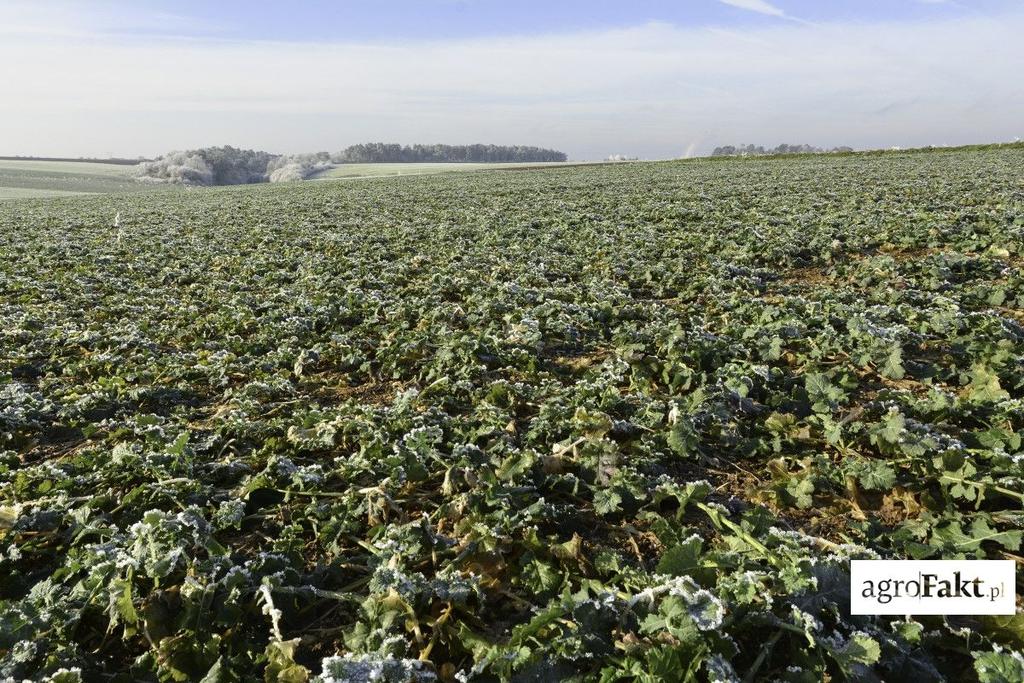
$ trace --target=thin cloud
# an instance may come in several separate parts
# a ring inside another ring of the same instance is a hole
[[[779,17],[787,17],[786,12],[780,8],[775,6],[764,0],[719,0],[721,3],[760,14]]]
[[[45,3],[38,0],[7,0],[0,5],[0,36],[15,37],[28,35],[58,37],[110,37],[144,33],[168,36],[207,35],[222,31],[224,27],[212,25],[184,15],[149,9],[112,0],[94,0],[87,7],[82,3],[59,0],[49,0]]]

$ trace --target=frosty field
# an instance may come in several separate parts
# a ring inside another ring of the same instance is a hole
[[[132,166],[105,163],[20,160],[0,160],[0,200],[7,199],[60,196],[82,194],[139,191],[153,187],[135,183],[131,178]]]
[[[848,614],[850,558],[1013,559],[1021,570],[1024,490],[1024,146],[957,151],[703,160],[250,186],[239,188],[4,201],[0,213],[0,679],[40,678],[115,681],[381,680],[1014,681],[1024,680],[1024,617],[867,617]],[[113,174],[82,181],[83,188],[123,182]],[[58,173],[3,164],[0,173]]]

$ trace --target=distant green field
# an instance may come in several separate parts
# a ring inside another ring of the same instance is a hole
[[[0,200],[7,199],[36,198],[51,197],[74,196],[85,195],[91,193],[62,190],[19,187],[0,187]]]
[[[545,162],[527,163],[518,163],[359,163],[343,164],[319,174],[316,179],[335,178],[378,177],[398,175],[416,175],[514,168],[543,167],[552,167],[574,165],[574,162]]]
[[[0,200],[144,191],[162,187],[135,182],[132,178],[133,166],[109,163],[65,161],[0,160]],[[383,163],[343,164],[317,175],[315,179],[369,178],[402,175],[418,175],[501,169],[519,169],[573,165],[573,163],[548,162],[544,163]]]
[[[133,166],[91,162],[56,161],[0,160],[0,200],[4,199],[61,196],[85,194],[140,191],[152,187],[132,181]]]

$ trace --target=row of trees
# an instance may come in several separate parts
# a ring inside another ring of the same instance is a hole
[[[439,162],[559,162],[567,160],[567,154],[555,150],[521,145],[510,146],[477,144],[465,145],[424,144],[406,145],[391,143],[366,143],[351,146],[331,157],[335,163],[384,163],[401,162],[406,163]]]
[[[731,145],[716,147],[713,151],[711,156],[752,156],[786,154],[833,153],[854,151],[851,147],[843,146],[827,149],[804,144],[799,145],[781,144],[773,148],[766,149],[764,146],[748,144],[736,146]]]

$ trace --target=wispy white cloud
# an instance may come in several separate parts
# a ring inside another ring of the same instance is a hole
[[[965,5],[957,0],[914,0],[916,3],[925,5],[940,6],[949,8],[968,9]]]
[[[742,9],[766,15],[780,17],[786,16],[785,11],[778,7],[764,0],[719,0],[721,3]]]
[[[15,36],[85,37],[112,36],[141,33],[165,35],[208,35],[223,29],[186,15],[153,10],[140,4],[129,4],[115,0],[91,0],[88,4],[66,0],[4,0],[0,5],[0,36]]]
[[[335,148],[374,138],[400,141],[525,143],[563,148],[576,158],[601,158],[611,152],[669,157],[725,143],[806,142],[821,145],[885,146],[1010,139],[1023,133],[1024,88],[1018,83],[1024,60],[1015,40],[1024,32],[1024,12],[989,18],[814,26],[791,22],[716,30],[649,24],[628,28],[544,36],[386,44],[294,43],[239,41],[214,38],[130,37],[117,29],[117,21],[93,17],[86,29],[51,13],[47,20],[23,12],[20,23],[51,28],[50,33],[12,31],[0,10],[0,82],[4,82],[4,106],[0,108],[0,153],[135,155],[209,144],[237,144],[285,152]],[[130,23],[154,23],[153,18],[139,17]]]

